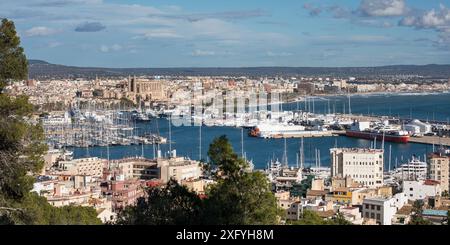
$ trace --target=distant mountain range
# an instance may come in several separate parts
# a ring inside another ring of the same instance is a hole
[[[202,76],[283,76],[324,76],[347,77],[351,76],[355,77],[372,78],[383,76],[408,75],[415,75],[438,79],[446,79],[450,78],[450,65],[438,65],[434,64],[426,65],[400,65],[369,67],[250,67],[228,68],[211,67],[201,68],[113,68],[91,67],[80,67],[51,64],[45,61],[39,60],[29,60],[29,72],[30,78],[82,78],[107,77],[123,77],[131,75],[139,76],[144,75],[152,76],[156,75],[187,76],[193,76],[197,75]]]

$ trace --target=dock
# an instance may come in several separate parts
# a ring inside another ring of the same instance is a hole
[[[297,132],[298,133],[291,133],[275,134],[270,136],[265,138],[275,138],[273,139],[280,138],[307,138],[322,137],[326,137],[339,136],[345,134],[345,131],[338,131],[332,130],[334,131],[302,131],[301,133]]]
[[[414,143],[424,144],[433,145],[433,144],[437,146],[439,145],[446,146],[450,146],[450,138],[448,137],[430,136],[422,136],[420,137],[410,137],[410,138],[409,142]]]

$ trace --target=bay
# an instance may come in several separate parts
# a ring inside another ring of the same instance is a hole
[[[407,118],[418,118],[424,120],[433,120],[447,121],[450,117],[450,93],[440,93],[436,94],[390,94],[360,95],[350,96],[352,114],[392,115]],[[207,159],[207,152],[209,145],[216,136],[227,135],[237,153],[241,155],[241,129],[228,127],[201,127],[202,133],[202,150],[200,155],[199,138],[199,127],[189,126],[176,127],[172,126],[172,149],[176,149],[177,155],[187,157],[191,159]],[[335,146],[340,147],[370,147],[372,141],[341,136],[335,137],[304,138],[305,166],[315,166],[315,149],[320,150],[321,166],[330,166],[329,149]],[[249,137],[244,129],[244,150],[248,159],[253,161],[256,169],[261,169],[265,167],[270,159],[282,159],[284,148],[284,139],[266,139]],[[389,146],[392,146],[391,169],[395,166],[395,162],[401,163],[415,155],[423,159],[425,154],[432,152],[434,146],[414,143],[400,144],[385,142],[385,169],[389,164]],[[345,104],[346,112],[348,112],[348,96],[333,96],[329,97],[316,97],[314,102],[316,114],[330,111],[342,112]],[[150,122],[137,124],[141,131],[156,133],[168,138],[169,126],[168,119],[155,119]],[[110,159],[117,159],[125,157],[142,156],[142,147],[137,145],[117,146],[110,147]],[[106,158],[106,147],[93,147],[89,148],[73,148],[75,158],[94,156]],[[289,165],[295,165],[300,146],[300,139],[287,139],[287,151]],[[304,109],[304,102],[283,104],[283,110]],[[150,158],[154,157],[152,145],[144,145],[144,156]],[[162,154],[168,154],[169,144],[161,145]],[[382,142],[378,142],[379,149]]]

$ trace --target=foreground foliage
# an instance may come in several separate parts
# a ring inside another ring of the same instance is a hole
[[[27,62],[13,23],[3,18],[0,28],[0,224],[97,224],[101,223],[97,216],[96,211],[92,208],[71,206],[60,208],[56,208],[50,205],[46,199],[30,192],[33,186],[35,175],[43,168],[44,162],[42,157],[48,147],[44,144],[44,136],[42,127],[32,121],[33,115],[33,107],[26,96],[20,96],[13,98],[3,92],[4,86],[8,83],[27,78]]]
[[[230,224],[277,224],[282,212],[277,206],[275,197],[271,191],[269,183],[262,173],[246,171],[247,163],[235,154],[230,143],[224,135],[213,141],[208,152],[211,162],[212,174],[217,183],[210,186],[206,193],[206,198],[202,199],[173,180],[166,186],[149,188],[147,198],[141,198],[136,205],[125,208],[119,215],[117,224],[164,224],[168,225],[217,224],[225,225]]]

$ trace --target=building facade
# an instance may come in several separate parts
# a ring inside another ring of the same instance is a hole
[[[439,185],[440,182],[432,180],[427,180],[425,181],[403,181],[403,191],[407,196],[409,200],[418,200],[418,199],[422,200],[427,198],[428,197],[433,197],[437,196],[441,194],[440,183]]]
[[[95,157],[88,158],[84,158],[76,159],[68,161],[59,161],[59,169],[71,175],[84,175],[96,177],[100,177],[103,175],[103,171],[107,164],[106,160]]]
[[[378,187],[383,185],[383,150],[377,149],[349,148],[330,148],[331,166],[331,173],[332,177],[350,177],[355,181],[367,187]]]
[[[129,95],[133,97],[132,99],[136,99],[138,96],[141,100],[148,101],[160,101],[166,99],[165,85],[165,81],[163,80],[140,79],[133,77],[134,78],[129,78],[128,83],[128,91]]]
[[[429,171],[429,175],[430,179],[440,182],[441,190],[444,191],[449,191],[449,170],[450,158],[447,154],[441,153],[433,153],[428,157]]]
[[[408,200],[405,193],[398,193],[390,198],[371,197],[364,199],[363,204],[362,210],[364,219],[371,220],[371,219],[376,220],[376,223],[380,225],[392,225],[392,220],[397,212],[399,210],[406,204]]]

